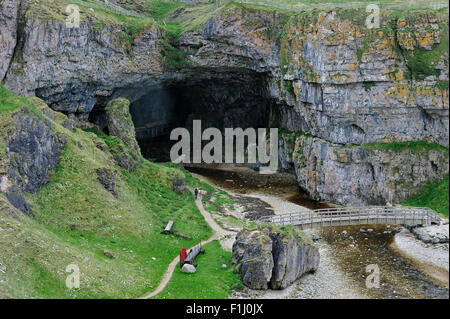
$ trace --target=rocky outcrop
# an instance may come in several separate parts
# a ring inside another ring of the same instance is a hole
[[[116,136],[120,138],[128,147],[138,153],[140,153],[140,149],[138,144],[136,140],[136,134],[134,125],[131,117],[129,108],[130,102],[123,98],[119,98],[109,102],[106,107],[106,115],[107,125],[108,131],[110,136]]]
[[[449,243],[449,226],[448,221],[440,224],[441,225],[419,226],[411,226],[407,228],[416,236],[416,238],[427,244],[432,244]]]
[[[66,28],[64,15],[58,18],[57,14],[64,10],[64,4],[59,4],[62,8],[55,9],[55,16],[41,19],[37,13],[41,12],[45,2],[32,3],[23,0],[17,1],[27,8],[28,15],[21,17],[25,20],[21,31],[24,41],[16,50],[21,58],[9,60],[10,66],[5,78],[6,86],[22,96],[37,96],[43,98],[52,109],[70,114],[75,114],[86,120],[88,115],[97,103],[106,103],[107,99],[123,96],[122,91],[129,97],[141,96],[144,87],[153,83],[162,75],[161,32],[155,24],[143,28],[141,34],[130,41],[128,32],[122,26],[106,25],[100,29],[96,28],[91,11],[84,12],[87,17],[81,23],[79,28]],[[16,32],[16,28],[10,23],[9,31]],[[6,21],[14,21],[14,16]]]
[[[63,134],[56,131],[54,126],[49,119],[34,112],[29,108],[25,107],[15,113],[12,117],[13,122],[10,131],[10,135],[7,139],[7,147],[5,157],[6,161],[2,160],[2,171],[0,175],[0,180],[1,190],[6,196],[13,206],[25,213],[29,213],[29,205],[25,202],[22,192],[34,193],[41,189],[44,185],[48,183],[53,170],[56,166],[62,149],[66,142],[66,138]],[[53,112],[49,108],[48,112]]]
[[[98,181],[103,185],[105,189],[115,196],[117,196],[116,189],[116,176],[117,172],[112,169],[106,168],[102,168],[96,170]]]
[[[232,248],[232,262],[235,266],[240,274],[244,285],[253,289],[267,289],[271,279],[274,265],[272,250],[272,242],[268,231],[263,232],[258,230],[251,231],[243,230],[237,234],[236,239]]]
[[[397,203],[407,200],[413,194],[417,192],[430,180],[438,179],[448,172],[448,149],[435,144],[420,143],[376,144],[357,145],[345,147],[303,134],[283,133],[281,139],[279,153],[282,159],[282,163],[285,168],[294,167],[299,185],[315,198],[343,204],[362,205],[370,204],[375,205],[384,205],[388,203]]]
[[[233,246],[232,262],[235,266],[241,275],[243,283],[251,289],[284,289],[290,285],[304,274],[310,272],[314,272],[318,268],[320,260],[318,249],[313,246],[308,240],[303,238],[291,228],[287,229],[271,229],[266,227],[253,230],[243,230],[236,235],[236,240]]]

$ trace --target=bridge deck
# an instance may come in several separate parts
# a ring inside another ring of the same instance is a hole
[[[427,225],[440,222],[440,217],[432,210],[428,208],[404,207],[385,207],[376,206],[372,207],[350,207],[340,208],[320,209],[307,212],[294,213],[263,217],[259,222],[267,222],[279,225],[294,225],[303,229],[315,227],[338,226],[373,224],[393,224],[416,225]]]

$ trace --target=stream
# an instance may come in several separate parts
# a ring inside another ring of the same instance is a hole
[[[401,257],[389,248],[394,238],[395,234],[401,231],[403,227],[396,225],[365,225],[357,226],[328,227],[305,231],[320,238],[316,243],[321,254],[321,265],[315,274],[306,274],[291,287],[282,291],[250,292],[249,296],[253,298],[407,298],[422,298],[449,299],[449,290],[435,282],[418,270],[412,262]],[[191,173],[207,182],[231,193],[260,198],[272,206],[276,214],[292,212],[292,209],[301,208],[315,209],[329,207],[329,204],[313,200],[303,191],[298,188],[295,176],[288,173],[282,173],[271,175],[261,175],[246,167],[221,165],[212,167],[197,166],[193,167],[186,167]],[[367,265],[376,265],[380,272],[379,287],[366,288],[366,279],[369,274],[366,270]]]

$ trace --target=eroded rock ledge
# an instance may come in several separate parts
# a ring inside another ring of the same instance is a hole
[[[264,226],[253,230],[245,229],[238,233],[236,240],[233,246],[232,262],[241,275],[244,285],[252,289],[284,289],[290,285],[304,274],[309,272],[313,272],[317,270],[320,262],[320,255],[318,249],[307,239],[299,235],[292,227],[280,228],[278,229],[272,226]]]

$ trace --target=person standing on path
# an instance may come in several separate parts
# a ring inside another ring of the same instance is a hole
[[[198,196],[198,190],[196,187],[194,191],[195,196],[195,200],[197,200]]]

